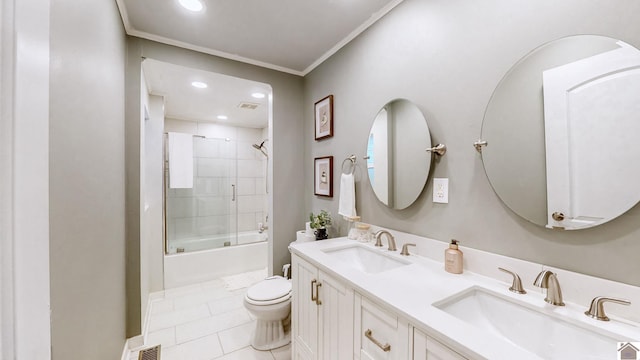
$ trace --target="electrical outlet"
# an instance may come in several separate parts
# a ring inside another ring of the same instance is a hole
[[[448,178],[434,178],[433,187],[433,203],[448,203]]]

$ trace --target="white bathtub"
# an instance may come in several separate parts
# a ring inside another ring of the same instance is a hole
[[[213,249],[231,246],[236,246],[235,239],[226,235],[221,235],[204,238],[196,238],[180,240],[174,240],[170,241],[168,252],[172,254],[180,252],[189,252]],[[256,231],[238,232],[237,241],[237,245],[240,245],[266,241],[268,237],[267,232],[259,233]]]
[[[188,252],[164,255],[164,288],[168,289],[202,282],[219,278],[224,276],[263,269],[267,267],[267,233],[259,234],[255,232],[239,233],[238,240],[238,245],[217,247],[213,249],[197,251],[192,250],[207,243],[223,244],[229,239],[223,238],[217,238],[193,241],[190,245],[185,242],[184,246],[192,246]]]

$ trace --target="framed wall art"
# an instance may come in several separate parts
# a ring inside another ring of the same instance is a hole
[[[328,96],[316,102],[314,107],[315,113],[315,140],[319,140],[331,137],[333,136],[333,95],[328,95]]]
[[[333,197],[333,156],[327,156],[325,157],[319,157],[314,159],[314,194],[320,196]]]

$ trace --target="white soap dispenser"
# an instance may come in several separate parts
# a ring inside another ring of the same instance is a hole
[[[463,253],[458,248],[458,241],[453,239],[452,238],[449,248],[445,249],[445,259],[444,263],[445,271],[455,274],[461,274],[463,271]]]

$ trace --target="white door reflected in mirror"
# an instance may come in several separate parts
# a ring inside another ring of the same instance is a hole
[[[603,36],[579,35],[555,40],[534,50],[513,66],[497,86],[487,107],[482,127],[481,139],[487,142],[481,151],[485,172],[496,194],[514,212],[532,223],[549,228],[561,228],[566,230],[583,229],[599,225],[619,216],[640,202],[640,185],[636,182],[640,174],[640,150],[636,138],[640,131],[640,51],[624,42]]]
[[[593,226],[612,218],[634,206],[640,193],[637,189],[638,170],[633,164],[633,159],[640,159],[640,147],[636,146],[635,136],[640,133],[640,104],[638,97],[640,90],[640,51],[619,41],[620,48],[557,67],[543,72],[544,111],[547,176],[548,227],[567,227],[576,228]],[[555,211],[565,214],[564,220],[556,221],[552,215]],[[629,159],[628,165],[612,159]]]

